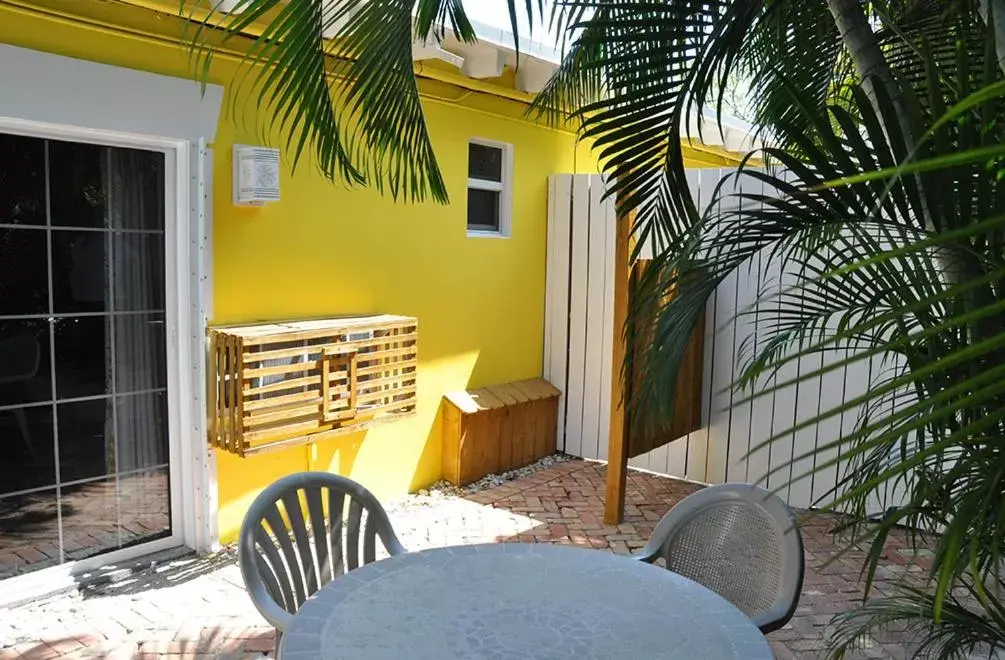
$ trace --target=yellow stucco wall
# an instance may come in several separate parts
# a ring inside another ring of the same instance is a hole
[[[293,470],[322,469],[349,475],[385,497],[427,484],[440,477],[439,403],[444,392],[540,375],[543,344],[547,178],[550,173],[575,171],[573,136],[427,99],[425,108],[428,124],[453,204],[398,205],[372,190],[348,190],[327,183],[309,167],[283,176],[281,202],[258,210],[239,210],[217,200],[214,237],[215,315],[216,322],[374,312],[410,315],[419,318],[418,413],[409,419],[307,447],[246,459],[218,454],[222,533],[227,537],[254,494],[266,483]],[[514,144],[514,190],[511,237],[507,239],[466,237],[467,140],[476,136]],[[235,142],[253,141],[253,136],[228,123],[222,125],[216,140],[218,151]],[[216,159],[217,182],[229,180],[230,158],[221,152]],[[230,195],[226,185],[217,185],[217,193]]]
[[[234,539],[247,506],[260,489],[284,474],[307,469],[331,470],[355,478],[385,498],[431,483],[440,476],[439,402],[445,391],[537,376],[541,370],[545,275],[547,176],[559,172],[596,171],[595,161],[571,133],[546,129],[522,118],[520,103],[425,81],[424,111],[453,204],[397,204],[371,190],[349,190],[328,183],[305,162],[294,175],[285,164],[281,179],[282,201],[257,210],[231,206],[231,148],[234,143],[259,143],[251,103],[237,102],[248,113],[237,122],[225,112],[233,105],[229,89],[215,142],[214,189],[213,322],[221,323],[357,313],[387,313],[417,316],[420,324],[417,415],[362,433],[246,459],[218,452],[219,531],[222,542]],[[153,40],[137,33],[146,17],[138,15],[132,36],[0,6],[0,42],[176,76],[192,75],[183,51],[162,35]],[[511,239],[467,238],[465,230],[467,140],[475,136],[514,144],[515,173]],[[211,74],[212,81],[227,84],[236,70],[233,62],[220,58]],[[705,164],[723,162],[710,156]]]

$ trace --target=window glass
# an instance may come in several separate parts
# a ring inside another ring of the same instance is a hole
[[[49,141],[49,166],[51,217],[53,225],[95,228],[106,227],[107,184],[106,175],[108,168],[106,158],[107,147],[71,142]]]
[[[165,312],[165,157],[164,153],[0,134],[0,441],[6,451],[0,463],[0,579],[171,534]]]
[[[0,315],[42,314],[48,310],[49,303],[47,239],[45,231],[16,228],[0,228]]]
[[[469,178],[481,179],[498,182],[502,182],[502,149],[474,143],[469,143]]]
[[[45,196],[45,143],[41,140],[12,135],[0,134],[0,183],[0,224],[15,224],[44,225],[46,221]]]
[[[472,188],[468,190],[468,228],[473,230],[490,231],[499,231],[499,210],[500,192],[481,190]]]

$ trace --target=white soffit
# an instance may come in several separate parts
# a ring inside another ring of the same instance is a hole
[[[415,40],[412,45],[413,61],[436,59],[458,67],[463,75],[476,79],[495,78],[501,76],[506,68],[517,71],[517,88],[524,92],[534,93],[540,90],[561,61],[561,53],[554,47],[527,37],[520,38],[520,65],[518,69],[514,36],[511,31],[472,19],[471,23],[480,40],[475,43],[466,43],[456,38],[448,28],[442,42],[431,37],[425,41]],[[323,4],[322,18],[325,24],[332,23],[321,32],[324,38],[333,39],[346,24],[348,16],[333,20],[341,0],[326,0]],[[242,13],[248,0],[215,0],[215,10],[229,13]],[[520,73],[526,67],[527,71]]]
[[[451,30],[447,30],[442,42],[442,48],[464,57],[464,64],[460,73],[473,78],[498,78],[506,68],[516,71],[516,88],[526,93],[535,93],[541,90],[547,80],[556,69],[561,60],[561,54],[556,48],[526,37],[521,37],[519,45],[520,49],[519,66],[512,32],[472,20],[472,25],[479,38],[477,43],[466,43],[457,38]]]
[[[744,153],[764,146],[759,139],[755,139],[753,127],[749,124],[739,119],[725,115],[722,116],[721,124],[713,112],[706,112],[699,114],[692,114],[688,121],[688,133],[693,141],[701,145],[719,147],[727,151],[737,153]]]
[[[475,79],[496,78],[503,74],[507,61],[506,53],[493,45],[480,43],[474,44],[463,44],[454,47],[454,51],[459,53],[463,56],[462,74]]]
[[[246,6],[246,0],[219,0],[213,5],[213,10],[227,13],[242,14]]]
[[[413,61],[439,60],[457,67],[462,75],[475,79],[498,78],[507,67],[515,72],[515,88],[526,93],[535,94],[541,91],[562,60],[562,54],[557,47],[525,36],[520,37],[519,67],[513,33],[507,29],[475,20],[470,21],[480,39],[474,43],[462,42],[448,28],[441,41],[431,37],[425,42],[417,40],[412,43]],[[732,117],[723,116],[721,126],[713,113],[705,112],[690,116],[688,127],[693,140],[707,146],[715,146],[731,152],[741,153],[762,147],[761,141],[754,139],[752,126]],[[242,0],[218,0],[218,9],[225,11],[235,8],[239,10]],[[333,38],[344,25],[345,20],[341,20],[323,32],[325,38]],[[339,0],[327,0],[325,15],[330,16]]]
[[[520,65],[516,73],[516,78],[515,85],[521,90],[529,93],[536,94],[543,89],[557,68],[549,62],[542,62],[536,59],[521,57]]]
[[[208,84],[204,91],[196,81],[172,77],[0,44],[0,89],[16,92],[0,94],[0,117],[20,119],[66,126],[176,139],[212,141],[215,137],[224,88]]]

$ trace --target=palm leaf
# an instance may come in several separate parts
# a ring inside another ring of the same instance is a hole
[[[994,584],[994,590],[990,592],[973,581],[967,581],[959,594],[951,597],[941,608],[941,614],[936,618],[936,604],[932,595],[920,589],[902,585],[894,595],[873,599],[854,610],[838,617],[836,627],[829,640],[829,649],[833,657],[843,658],[860,647],[875,634],[893,628],[900,630],[903,637],[913,642],[915,656],[942,660],[962,660],[980,653],[989,655],[989,650],[998,647],[1005,636],[1005,606],[999,596],[1002,586],[1000,582]]]
[[[295,168],[308,153],[326,178],[352,187],[371,186],[397,200],[416,202],[430,198],[441,203],[448,202],[448,193],[437,162],[423,114],[412,59],[412,41],[439,36],[449,28],[463,41],[477,39],[461,0],[240,0],[232,13],[221,12],[217,3],[208,13],[181,7],[189,24],[185,34],[193,56],[194,66],[205,81],[216,49],[241,36],[253,40],[244,57],[244,71],[231,97],[235,103],[251,103],[266,115],[259,126],[268,136],[279,133]],[[533,19],[545,15],[544,0],[506,0],[514,29],[521,12]],[[519,48],[518,30],[513,30]]]
[[[751,449],[751,454],[822,422],[852,416],[855,428],[800,451],[773,470],[785,482],[835,470],[841,475],[820,506],[849,516],[851,536],[871,546],[863,570],[867,585],[872,583],[886,536],[895,525],[907,524],[932,537],[935,551],[929,614],[937,618],[951,606],[953,590],[971,575],[980,582],[994,578],[1002,557],[1005,516],[1001,503],[1005,429],[1005,257],[1000,246],[1005,223],[1005,191],[999,179],[986,175],[988,159],[999,157],[1003,135],[1000,72],[963,63],[958,75],[970,78],[978,68],[988,76],[970,95],[971,84],[947,84],[955,73],[931,57],[925,74],[941,98],[911,99],[914,129],[923,139],[910,148],[882,85],[875,105],[856,86],[821,110],[812,93],[781,80],[792,109],[803,117],[773,123],[774,133],[791,148],[766,151],[782,171],[739,171],[728,178],[757,181],[757,187],[722,183],[706,209],[661,253],[632,310],[633,318],[654,317],[653,341],[642,360],[646,367],[631,412],[638,422],[669,417],[675,365],[687,347],[687,333],[722,280],[759,262],[777,264],[784,281],[762,293],[755,307],[737,313],[756,322],[757,332],[740,346],[745,355],[738,385],[744,392],[736,406],[859,363],[870,365],[871,384],[862,394],[819,409]],[[904,496],[879,524],[870,522],[873,507],[895,491]],[[813,368],[796,368],[812,355],[828,355]],[[669,300],[659,294],[673,287],[680,293]],[[921,219],[927,211],[935,219],[932,227]],[[965,57],[983,58],[984,50]]]

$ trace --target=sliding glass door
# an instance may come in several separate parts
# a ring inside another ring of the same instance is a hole
[[[171,535],[165,320],[165,154],[157,152],[0,134],[0,580]]]

